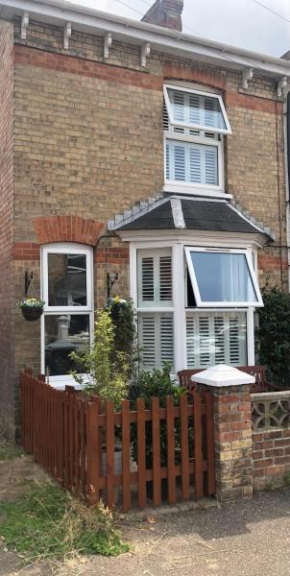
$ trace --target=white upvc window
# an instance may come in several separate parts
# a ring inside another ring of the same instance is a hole
[[[248,252],[244,250],[222,250],[207,248],[198,248],[186,247],[185,250],[188,268],[196,303],[198,307],[245,307],[253,306],[258,307],[263,305],[262,299],[255,274],[252,265],[251,259]]]
[[[41,280],[42,298],[45,302],[44,311],[41,322],[41,369],[53,385],[61,387],[67,383],[74,383],[70,371],[79,369],[69,356],[74,352],[81,354],[89,349],[92,340],[93,320],[93,253],[92,248],[71,243],[61,243],[43,246],[41,253]]]
[[[164,144],[165,166],[165,186],[178,186],[180,192],[192,192],[215,193],[220,194],[224,192],[224,166],[223,135],[232,133],[230,127],[223,101],[220,95],[192,90],[169,85],[164,86]]]
[[[169,362],[172,367],[174,366],[174,328],[172,288],[172,250],[167,248],[156,250],[138,250],[137,255],[137,303],[138,337],[143,369],[151,370],[155,368],[162,368],[165,362]]]
[[[166,361],[171,364],[173,373],[185,368],[202,368],[217,364],[224,363],[235,366],[252,365],[255,361],[254,338],[254,312],[256,307],[263,305],[254,267],[255,255],[251,249],[234,249],[188,246],[180,242],[167,248],[160,248],[151,244],[150,248],[142,249],[142,243],[131,247],[131,271],[135,276],[135,280],[131,277],[132,295],[137,307],[139,344],[141,352],[142,367],[147,370],[162,367]]]

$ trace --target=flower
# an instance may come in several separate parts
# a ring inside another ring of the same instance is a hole
[[[20,308],[43,308],[45,304],[45,302],[37,299],[37,298],[32,297],[30,298],[26,298],[19,303]]]

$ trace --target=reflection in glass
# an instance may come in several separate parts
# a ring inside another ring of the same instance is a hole
[[[86,255],[82,254],[68,254],[48,253],[48,302],[49,306],[87,306],[86,264]]]
[[[69,356],[71,352],[75,352],[80,355],[88,350],[90,340],[89,319],[89,315],[71,315],[47,315],[45,318],[45,365],[46,373],[52,376],[57,376],[69,374],[71,370],[80,371],[76,363],[71,360]]]
[[[245,254],[231,253],[197,252],[193,251],[190,253],[202,302],[257,302],[257,298],[250,273],[247,260]]]
[[[204,313],[188,313],[186,318],[187,354],[187,368],[204,368],[218,364],[226,364],[234,366],[242,366],[247,364],[247,330],[246,313],[242,312],[208,312]]]

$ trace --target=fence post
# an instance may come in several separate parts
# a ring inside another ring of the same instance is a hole
[[[86,413],[87,429],[87,496],[89,505],[92,506],[96,504],[99,500],[99,488],[100,466],[100,458],[99,451],[100,447],[99,436],[100,432],[98,422],[99,403],[96,399],[95,401],[87,403],[87,415]]]
[[[240,497],[247,498],[252,497],[253,491],[252,430],[250,385],[256,381],[254,377],[235,368],[224,365],[217,365],[193,376],[194,381],[212,391],[214,402],[213,414],[214,422],[215,460],[216,495],[219,502],[224,503],[235,500]]]

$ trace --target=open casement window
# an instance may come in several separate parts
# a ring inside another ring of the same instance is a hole
[[[194,131],[201,130],[215,133],[227,134],[231,133],[231,129],[221,95],[219,95],[190,90],[166,85],[164,88],[164,96],[170,124],[177,127],[190,129]]]
[[[185,248],[188,270],[196,303],[197,307],[256,307],[263,306],[262,298],[248,252],[239,250],[217,250],[201,248],[190,248]]]
[[[224,170],[223,135],[231,133],[230,126],[222,99],[220,95],[184,89],[167,85],[164,89],[164,110],[163,121],[165,141],[165,180],[168,185],[184,185],[187,189],[189,186],[203,190],[222,192],[224,187]]]
[[[186,339],[187,361],[187,368],[202,368],[219,364],[226,364],[236,366],[242,366],[247,364],[247,329],[246,312],[199,312],[187,312],[186,317]]]
[[[70,357],[70,353],[75,352],[80,355],[89,348],[91,341],[93,321],[92,253],[92,249],[75,244],[61,243],[42,247],[42,297],[45,302],[44,313],[42,319],[42,334],[41,338],[42,370],[53,383],[67,383],[73,380],[70,374],[72,370],[80,370]]]
[[[138,300],[137,304],[138,320],[138,336],[142,368],[148,370],[156,368],[162,368],[165,362],[169,362],[173,369],[174,359],[173,309],[172,294],[172,253],[171,249],[158,249],[154,250],[137,250],[137,288]]]

